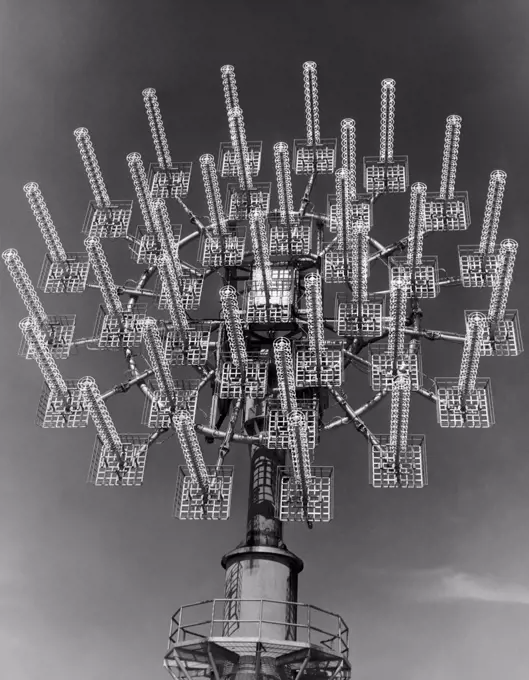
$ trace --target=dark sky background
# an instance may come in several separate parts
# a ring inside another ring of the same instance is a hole
[[[274,180],[272,144],[304,136],[302,62],[312,59],[318,63],[322,137],[337,137],[342,117],[356,119],[359,174],[362,155],[378,154],[380,81],[387,76],[397,81],[395,154],[409,154],[411,179],[438,188],[446,116],[455,112],[463,117],[457,190],[469,190],[472,224],[467,233],[436,234],[425,241],[425,254],[437,254],[449,275],[457,275],[457,245],[478,243],[489,175],[496,167],[509,173],[498,240],[509,236],[520,243],[509,307],[520,309],[523,328],[528,293],[527,182],[529,98],[527,91],[529,4],[523,1],[344,1],[224,2],[0,0],[0,157],[1,249],[17,248],[35,285],[46,249],[21,187],[28,181],[38,182],[67,251],[83,251],[82,223],[91,194],[72,133],[78,125],[89,128],[111,198],[135,199],[125,156],[140,151],[146,163],[156,160],[140,92],[148,86],[157,89],[173,159],[195,162],[188,204],[200,214],[207,213],[197,159],[229,139],[219,67],[234,64],[249,140],[264,140],[261,180]],[[526,680],[529,667],[529,467],[526,423],[528,372],[524,354],[518,358],[484,358],[479,375],[491,376],[497,424],[488,431],[440,430],[432,403],[413,395],[411,431],[427,435],[429,487],[416,491],[377,491],[368,485],[368,446],[351,426],[328,433],[315,453],[318,463],[335,466],[335,520],[310,531],[303,525],[286,526],[286,544],[305,561],[298,599],[341,613],[350,627],[353,679],[390,677],[394,680],[494,680],[499,676]],[[248,467],[247,447],[235,447],[226,462],[236,465],[232,517],[227,523],[181,522],[170,517],[177,469],[184,460],[175,438],[150,450],[144,486],[138,489],[105,489],[85,484],[94,438],[94,427],[72,431],[40,430],[33,423],[42,381],[36,364],[17,357],[20,319],[27,315],[5,267],[1,270],[0,369],[1,469],[0,480],[0,676],[14,680],[41,678],[91,680],[162,678],[169,619],[180,605],[223,595],[222,554],[239,543],[244,533]],[[464,332],[464,309],[486,309],[490,292],[454,287],[423,306],[425,327]],[[102,391],[125,379],[121,356],[83,350],[61,365],[65,377],[95,376]],[[408,195],[383,199],[376,205],[374,237],[387,244],[407,234]],[[100,296],[91,289],[82,296],[40,296],[48,313],[77,313],[78,337],[91,333]],[[432,377],[458,375],[461,346],[432,343],[423,347],[425,373]],[[143,400],[138,389],[107,402],[120,432],[139,432]],[[118,284],[142,272],[130,259],[124,242],[103,242]],[[355,409],[371,396],[366,376],[352,368],[344,387]],[[366,418],[374,432],[388,432],[388,401]],[[322,211],[333,179],[323,178],[314,195]],[[219,279],[209,279],[203,311],[210,314]],[[383,267],[373,268],[371,289],[388,287]],[[217,448],[203,446],[208,464],[215,461]],[[187,223],[184,215],[172,207],[174,221]],[[294,181],[297,203],[304,185]],[[194,261],[194,245],[182,257]],[[132,228],[142,220],[136,206]]]

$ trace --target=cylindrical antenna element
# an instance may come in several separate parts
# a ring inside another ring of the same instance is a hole
[[[123,309],[117,291],[117,287],[114,280],[99,238],[94,235],[85,239],[84,243],[93,272],[96,276],[105,305],[107,313],[110,315],[121,317]]]
[[[111,416],[98,388],[96,381],[93,377],[88,376],[78,380],[78,385],[85,408],[89,409],[89,414],[94,423],[99,437],[107,453],[113,453],[121,462],[123,451],[122,443]]]
[[[221,67],[221,75],[224,92],[225,101],[227,112],[236,107],[239,106],[239,100],[235,75],[235,68],[231,65],[225,65]]]
[[[423,244],[426,222],[426,197],[427,187],[425,183],[417,182],[412,185],[410,191],[410,202],[409,225],[407,249],[407,263],[411,270],[411,277],[415,276],[415,268],[421,264],[423,253]]]
[[[446,200],[453,200],[455,191],[455,182],[457,169],[458,155],[462,118],[457,115],[449,115],[446,120],[445,136],[442,165],[440,192],[440,198]]]
[[[395,117],[395,100],[396,84],[395,80],[389,78],[382,80],[381,87],[381,109],[380,132],[380,162],[387,162],[389,163],[393,161],[394,133]]]
[[[34,318],[30,316],[20,321],[19,326],[26,340],[44,378],[53,396],[62,397],[64,402],[68,402],[70,398],[69,391],[55,360],[50,351],[42,332]]]
[[[213,228],[213,232],[215,236],[223,235],[227,234],[226,218],[224,212],[218,178],[215,166],[215,161],[213,155],[209,154],[200,155],[200,163],[210,218],[210,221]]]
[[[324,323],[322,297],[322,283],[320,274],[317,272],[311,272],[305,276],[304,280],[305,286],[305,295],[307,303],[307,313],[308,329],[309,347],[312,352],[319,356],[324,348]]]
[[[99,165],[92,142],[91,141],[88,129],[83,126],[74,130],[74,136],[77,142],[81,157],[92,191],[97,208],[100,210],[111,207],[111,202]]]
[[[246,191],[253,188],[253,183],[248,149],[242,108],[238,106],[231,108],[228,112],[228,118],[231,141],[235,155],[235,161],[240,189]]]
[[[2,253],[2,257],[12,278],[29,315],[35,319],[40,328],[48,328],[48,318],[35,289],[27,273],[20,257],[16,249],[11,248],[6,250]]]
[[[28,182],[23,188],[45,242],[51,258],[54,263],[66,262],[67,256],[43,197],[38,184],[34,182]]]
[[[174,236],[168,210],[165,201],[159,198],[152,201],[153,226],[161,247],[161,254],[166,254],[169,259],[170,265],[174,270],[175,276],[179,278],[183,277],[183,271],[179,257],[178,246]]]
[[[143,337],[148,353],[149,358],[161,396],[165,398],[171,406],[174,406],[176,390],[169,363],[168,363],[162,343],[156,319],[148,317],[144,320],[142,331]]]
[[[307,423],[303,411],[297,409],[290,412],[287,418],[290,452],[296,485],[306,494],[308,490],[308,486],[312,480],[310,450],[309,452],[308,440]]]
[[[232,285],[222,286],[219,292],[224,321],[227,332],[229,345],[233,364],[240,369],[247,366],[248,359],[237,296],[237,291]]]
[[[480,351],[487,323],[485,315],[478,312],[471,315],[467,318],[467,329],[464,344],[459,377],[458,388],[462,395],[467,395],[475,389],[480,357]]]
[[[350,200],[356,200],[356,136],[355,119],[347,118],[342,120],[340,125],[341,129],[341,151],[342,167],[346,172],[346,179],[348,186],[348,195]]]
[[[512,280],[515,261],[518,244],[514,239],[506,239],[501,242],[497,268],[493,283],[489,308],[487,316],[489,323],[497,323],[503,320],[505,316],[509,291]]]
[[[290,214],[294,213],[294,205],[288,145],[284,142],[278,142],[273,146],[277,182],[277,186],[281,224],[289,225]]]
[[[297,408],[296,392],[291,343],[286,337],[278,337],[273,342],[274,361],[276,368],[279,392],[282,411],[287,414]]]
[[[198,484],[203,496],[207,496],[210,489],[210,483],[206,467],[192,418],[189,412],[184,410],[178,410],[173,417],[173,422],[192,481]]]
[[[132,152],[126,157],[141,211],[145,226],[148,233],[154,234],[154,220],[152,211],[151,198],[147,179],[141,155],[136,152]]]
[[[390,354],[392,366],[396,368],[396,363],[404,353],[405,335],[407,293],[408,281],[405,277],[394,278],[391,284],[390,301],[390,322],[388,338],[388,350]]]
[[[390,451],[396,458],[395,462],[398,466],[398,457],[406,453],[408,442],[408,431],[411,391],[410,375],[402,374],[398,374],[393,380],[391,399],[390,424],[390,440],[389,445]]]
[[[368,300],[369,251],[369,225],[362,224],[358,226],[355,225],[351,227],[351,270],[350,277],[351,285],[352,301],[361,305]]]
[[[174,269],[172,260],[167,253],[163,253],[158,259],[158,270],[164,287],[167,293],[167,302],[170,315],[174,327],[180,338],[184,338],[190,330],[188,317],[185,310],[179,284]]]
[[[342,168],[338,168],[335,173],[336,203],[337,239],[338,249],[342,250],[345,249],[349,252],[352,246],[352,233],[351,180],[349,170]]]
[[[172,162],[161,113],[155,88],[148,88],[143,90],[142,94],[147,114],[152,137],[157,157],[158,163],[164,171],[167,171]]]
[[[265,220],[263,210],[256,209],[251,212],[249,222],[252,247],[256,265],[262,274],[264,280],[268,286],[271,276],[271,268],[269,250]]]
[[[506,185],[507,173],[501,170],[494,170],[490,176],[488,189],[479,250],[479,255],[484,256],[494,253],[501,212],[503,197]]]
[[[315,62],[311,61],[307,61],[303,65],[304,93],[307,140],[307,145],[310,146],[320,144],[320,132],[319,109],[318,93],[317,72],[317,66]]]

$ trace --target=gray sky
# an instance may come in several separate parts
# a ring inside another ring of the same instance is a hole
[[[207,213],[197,163],[201,153],[217,154],[219,142],[229,140],[220,77],[222,64],[234,64],[249,140],[264,140],[263,180],[274,180],[272,143],[304,136],[301,63],[309,59],[318,63],[322,136],[338,136],[341,118],[356,118],[359,159],[378,152],[380,80],[390,76],[397,81],[395,153],[409,154],[411,179],[438,188],[445,118],[455,112],[463,117],[457,189],[469,191],[472,225],[467,233],[434,235],[425,242],[425,254],[437,253],[449,274],[457,274],[457,244],[478,243],[489,173],[496,168],[507,170],[508,178],[499,238],[514,237],[520,244],[509,308],[520,308],[523,325],[528,289],[527,88],[529,5],[522,1],[316,2],[133,2],[2,0],[0,4],[0,77],[1,249],[16,247],[36,284],[45,248],[21,187],[28,181],[38,182],[67,251],[82,251],[81,225],[91,196],[72,133],[77,126],[88,126],[112,199],[135,199],[125,156],[139,150],[147,164],[155,159],[140,91],[156,87],[174,159],[195,162],[189,204],[200,214]],[[492,378],[497,426],[487,431],[440,430],[432,404],[414,396],[411,432],[427,434],[429,486],[421,491],[379,491],[368,486],[367,445],[350,426],[327,434],[316,452],[317,462],[335,466],[335,520],[310,532],[302,525],[285,527],[286,544],[305,561],[298,599],[341,613],[351,628],[353,678],[363,680],[389,676],[396,680],[494,680],[499,673],[513,680],[526,679],[529,662],[529,572],[527,479],[529,475],[525,426],[527,363],[524,357],[483,359],[479,373]],[[40,430],[33,423],[42,381],[36,364],[17,357],[20,319],[27,314],[4,267],[1,271],[0,384],[1,453],[0,496],[0,676],[15,680],[42,678],[89,680],[162,678],[169,618],[180,605],[223,595],[222,554],[239,543],[244,531],[248,465],[247,449],[235,447],[227,462],[237,465],[231,520],[223,523],[181,522],[170,518],[177,470],[183,458],[174,438],[150,451],[144,485],[139,489],[98,489],[86,484],[95,430]],[[463,332],[463,310],[487,307],[488,292],[446,288],[435,302],[424,302],[425,327]],[[117,355],[82,350],[61,366],[66,377],[95,376],[102,390],[124,380],[125,365]],[[91,332],[100,296],[92,289],[80,297],[40,296],[48,313],[78,313],[78,335]],[[387,243],[407,232],[407,196],[379,201],[373,236]],[[460,347],[435,344],[423,347],[425,373],[432,377],[457,375]],[[138,432],[143,401],[138,390],[108,402],[119,431]],[[141,273],[122,243],[104,243],[118,284]],[[371,395],[365,376],[352,370],[345,387],[354,408]],[[373,431],[388,432],[388,403],[367,418]],[[322,211],[333,180],[325,179],[315,194]],[[384,271],[375,268],[372,279],[385,287]],[[207,462],[215,461],[216,448],[204,448]],[[303,186],[295,181],[296,201]],[[175,221],[187,222],[175,211]]]

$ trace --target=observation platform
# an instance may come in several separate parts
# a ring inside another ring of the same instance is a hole
[[[307,677],[349,680],[352,670],[348,659],[348,628],[341,617],[311,605],[275,600],[230,598],[209,600],[181,607],[171,619],[171,624],[168,651],[164,659],[164,666],[173,678],[196,678],[213,679],[243,677],[257,677],[260,671],[263,676],[280,680],[300,680]]]

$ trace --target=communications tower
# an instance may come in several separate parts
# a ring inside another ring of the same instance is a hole
[[[339,140],[320,136],[317,66],[310,61],[303,64],[306,134],[291,146],[281,141],[273,146],[277,196],[272,207],[272,182],[259,181],[263,142],[247,141],[233,65],[221,69],[230,141],[221,143],[218,156],[203,154],[198,161],[209,215],[201,218],[186,204],[193,164],[172,159],[155,89],[142,91],[157,158],[146,170],[139,152],[126,157],[143,222],[130,235],[133,201],[110,199],[87,128],[79,127],[74,134],[93,194],[83,226],[85,251],[70,253],[64,249],[38,185],[32,181],[23,187],[48,249],[37,286],[43,293],[80,294],[88,287],[100,289],[102,299],[91,338],[75,338],[75,315],[47,315],[16,250],[10,248],[1,254],[27,309],[20,354],[36,361],[44,377],[36,423],[43,428],[77,428],[93,422],[97,433],[88,480],[97,486],[141,486],[149,447],[167,432],[175,431],[186,463],[179,467],[173,514],[181,520],[226,520],[229,516],[234,468],[224,463],[234,443],[250,446],[251,464],[246,538],[221,559],[225,572],[224,598],[180,607],[172,618],[165,666],[173,678],[297,680],[307,677],[347,680],[351,675],[348,629],[340,616],[297,601],[297,583],[304,563],[283,543],[283,522],[327,522],[333,518],[333,468],[315,460],[315,450],[325,432],[351,423],[368,442],[370,482],[376,488],[420,489],[427,484],[425,436],[407,431],[412,393],[433,402],[441,428],[488,427],[494,424],[490,379],[477,375],[482,356],[516,356],[523,351],[517,311],[506,308],[518,243],[510,239],[496,240],[507,173],[497,170],[491,172],[479,245],[459,246],[459,276],[441,277],[437,257],[423,254],[423,239],[432,234],[468,230],[470,217],[467,192],[454,190],[462,118],[451,114],[446,120],[440,187],[430,193],[421,181],[409,186],[408,157],[394,155],[395,80],[382,80],[379,155],[363,158],[363,193],[357,193],[356,126],[352,118],[341,120]],[[425,328],[421,301],[436,297],[444,286],[491,288],[489,309],[467,309],[465,335]],[[92,377],[64,378],[58,364],[76,347],[112,351],[124,357],[131,379],[103,392]],[[372,236],[374,203],[382,196],[406,192],[410,188],[408,235],[386,247]],[[425,388],[421,357],[421,340],[461,343],[461,365],[458,377],[436,378]],[[106,402],[135,386],[144,393],[143,433],[117,433]],[[134,261],[146,267],[138,281],[115,284],[102,244],[111,238],[126,241]],[[359,408],[351,406],[342,388],[346,369],[354,364],[368,374],[373,397]],[[205,279],[219,275],[219,316],[203,319],[198,314]],[[362,417],[386,398],[391,403],[388,433],[372,433]],[[388,290],[372,291],[368,288],[370,267],[379,261],[388,268]],[[317,178],[331,179],[326,208],[318,210],[310,198]],[[197,422],[197,403],[202,389],[212,388],[209,422]],[[295,203],[291,173],[308,177],[301,200]],[[220,442],[216,464],[205,464],[203,443]],[[191,219],[192,231],[183,237],[181,224],[172,222],[171,213]],[[184,249],[198,240],[196,262],[184,261]],[[327,312],[328,286],[335,287],[334,314]],[[343,414],[326,422],[325,411],[335,403]],[[149,361],[139,361],[142,346]]]

